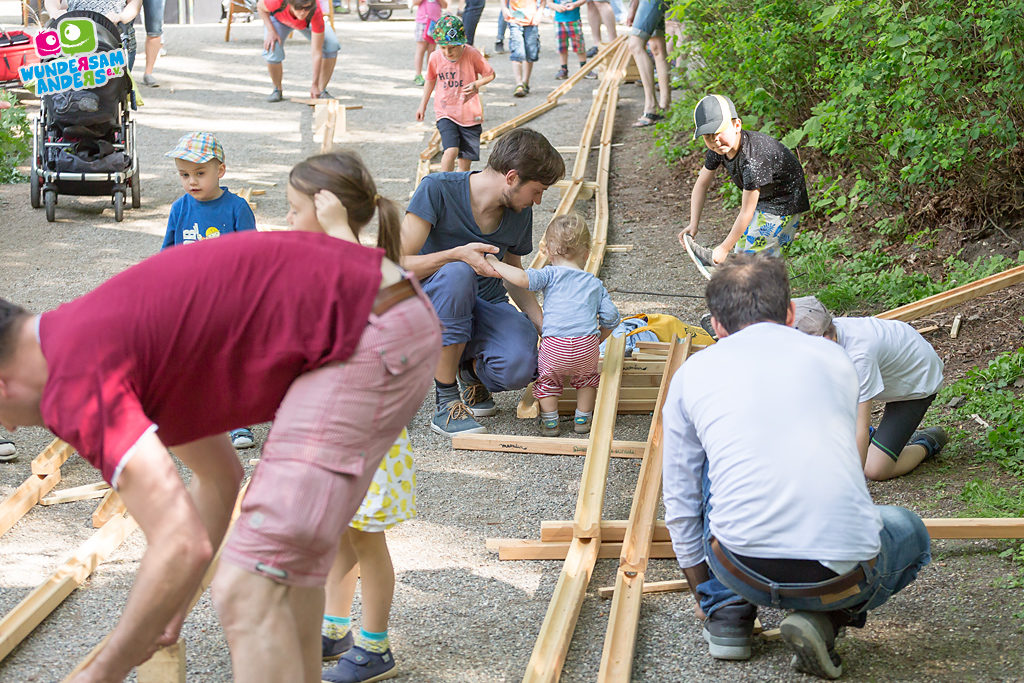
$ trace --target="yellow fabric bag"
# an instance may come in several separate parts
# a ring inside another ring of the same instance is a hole
[[[693,337],[693,343],[706,346],[715,342],[710,335],[700,327],[684,323],[676,317],[668,314],[639,314],[631,316],[627,316],[622,320],[631,319],[643,319],[647,325],[631,330],[626,336],[632,335],[645,330],[653,332],[660,341],[671,341],[673,334],[682,339],[688,336]]]

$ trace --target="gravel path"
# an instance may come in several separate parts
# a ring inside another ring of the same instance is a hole
[[[558,562],[501,562],[483,547],[487,537],[537,538],[540,520],[572,518],[582,463],[581,458],[453,452],[448,441],[425,428],[431,407],[426,402],[410,429],[417,457],[420,517],[388,534],[398,576],[391,626],[392,646],[405,681],[501,681],[521,678],[560,569]],[[258,223],[284,226],[286,174],[292,165],[318,149],[311,136],[311,109],[295,103],[268,104],[263,100],[270,87],[260,56],[262,31],[257,23],[233,26],[231,43],[223,43],[223,26],[167,26],[168,55],[157,64],[160,88],[142,90],[147,104],[137,116],[144,203],[117,225],[107,204],[98,198],[61,198],[53,225],[28,206],[27,185],[0,186],[0,205],[5,217],[0,233],[0,295],[42,311],[85,292],[158,249],[170,203],[181,193],[170,162],[161,156],[183,132],[202,128],[216,132],[227,152],[226,185],[237,191],[250,179],[278,183],[256,199]],[[1004,569],[991,555],[979,555],[991,542],[948,544],[945,569],[932,565],[906,593],[873,614],[874,629],[850,636],[842,647],[850,680],[1004,680],[1020,675],[1022,641],[1007,613],[1005,596],[993,593],[990,578]],[[348,111],[348,131],[336,141],[361,152],[384,194],[403,201],[412,189],[417,155],[432,127],[412,118],[422,91],[412,85],[412,26],[408,18],[363,22],[352,15],[337,18],[342,51],[331,92],[363,109]],[[639,89],[626,85],[620,98],[618,135],[627,145],[616,152],[609,242],[636,244],[632,252],[607,255],[602,275],[609,286],[636,290],[700,293],[702,282],[680,252],[668,248],[677,223],[671,202],[656,210],[656,199],[635,190],[656,162],[647,157],[649,135],[627,128],[640,111]],[[1,681],[59,681],[117,620],[145,544],[137,532],[0,666]],[[789,669],[789,656],[780,643],[758,644],[752,661],[738,666],[709,659],[687,596],[669,594],[645,598],[634,672],[635,680],[803,680]],[[7,612],[93,532],[88,521],[96,501],[35,509],[0,539],[0,610]],[[616,562],[604,559],[595,570],[562,680],[589,681],[596,677],[609,604],[597,598],[596,587],[613,584]],[[231,681],[227,648],[207,594],[184,626],[189,681]],[[485,116],[492,125],[542,101],[557,67],[550,24],[544,26],[532,97],[513,100],[510,64],[503,54],[491,57],[499,79],[484,92]],[[585,81],[533,125],[558,146],[575,146],[595,82]],[[19,461],[0,465],[0,495],[5,495],[29,475],[31,458],[52,438],[41,429],[18,431]],[[626,518],[638,469],[637,461],[615,460],[610,467],[604,517]],[[622,312],[670,312],[694,322],[701,311],[699,300],[614,294]],[[285,68],[285,96],[306,97],[308,48],[301,38],[292,40]],[[494,433],[533,434],[534,424],[514,418],[518,392],[497,396],[500,414],[485,421]],[[97,481],[97,472],[76,457],[64,466],[62,488]],[[649,418],[620,417],[615,438],[645,440]],[[651,581],[680,577],[674,561],[652,561],[648,574]],[[481,24],[478,43],[491,47],[497,9],[491,2]],[[559,197],[552,190],[535,214],[538,227],[544,227]],[[0,23],[17,15],[17,3],[0,0]],[[769,610],[761,616],[766,626],[776,625],[780,615]],[[943,648],[923,641],[923,631],[942,638]],[[640,208],[658,216],[648,222]],[[267,426],[256,429],[261,443]]]

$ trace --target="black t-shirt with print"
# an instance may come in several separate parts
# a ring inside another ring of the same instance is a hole
[[[789,215],[806,212],[810,209],[802,167],[799,161],[789,148],[773,138],[759,132],[742,130],[740,148],[735,158],[731,159],[710,150],[706,150],[704,166],[711,171],[723,164],[730,175],[734,184],[742,190],[760,190],[757,209],[767,213],[782,215]]]

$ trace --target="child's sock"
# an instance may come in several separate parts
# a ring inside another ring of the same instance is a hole
[[[575,410],[574,419],[582,418],[591,419],[593,415],[593,411],[587,412],[581,411],[579,409]]]
[[[378,653],[384,653],[389,649],[388,630],[378,633],[370,632],[361,627],[359,635],[356,641],[356,645],[370,652]]]
[[[540,419],[543,421],[558,420],[559,415],[557,410],[549,412],[541,411],[540,414]]]
[[[579,62],[579,67],[581,68],[585,67],[586,63],[586,60],[583,60]]]
[[[458,387],[457,382],[449,383],[451,384],[442,383],[435,379],[435,388],[436,404],[440,406],[461,400]]]
[[[342,638],[349,632],[351,621],[350,617],[337,617],[325,614],[323,618],[322,627],[322,635],[337,641]]]

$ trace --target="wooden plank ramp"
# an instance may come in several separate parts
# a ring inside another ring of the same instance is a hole
[[[878,314],[878,318],[908,322],[1019,283],[1024,282],[1024,264],[998,274],[990,276],[891,310]]]

